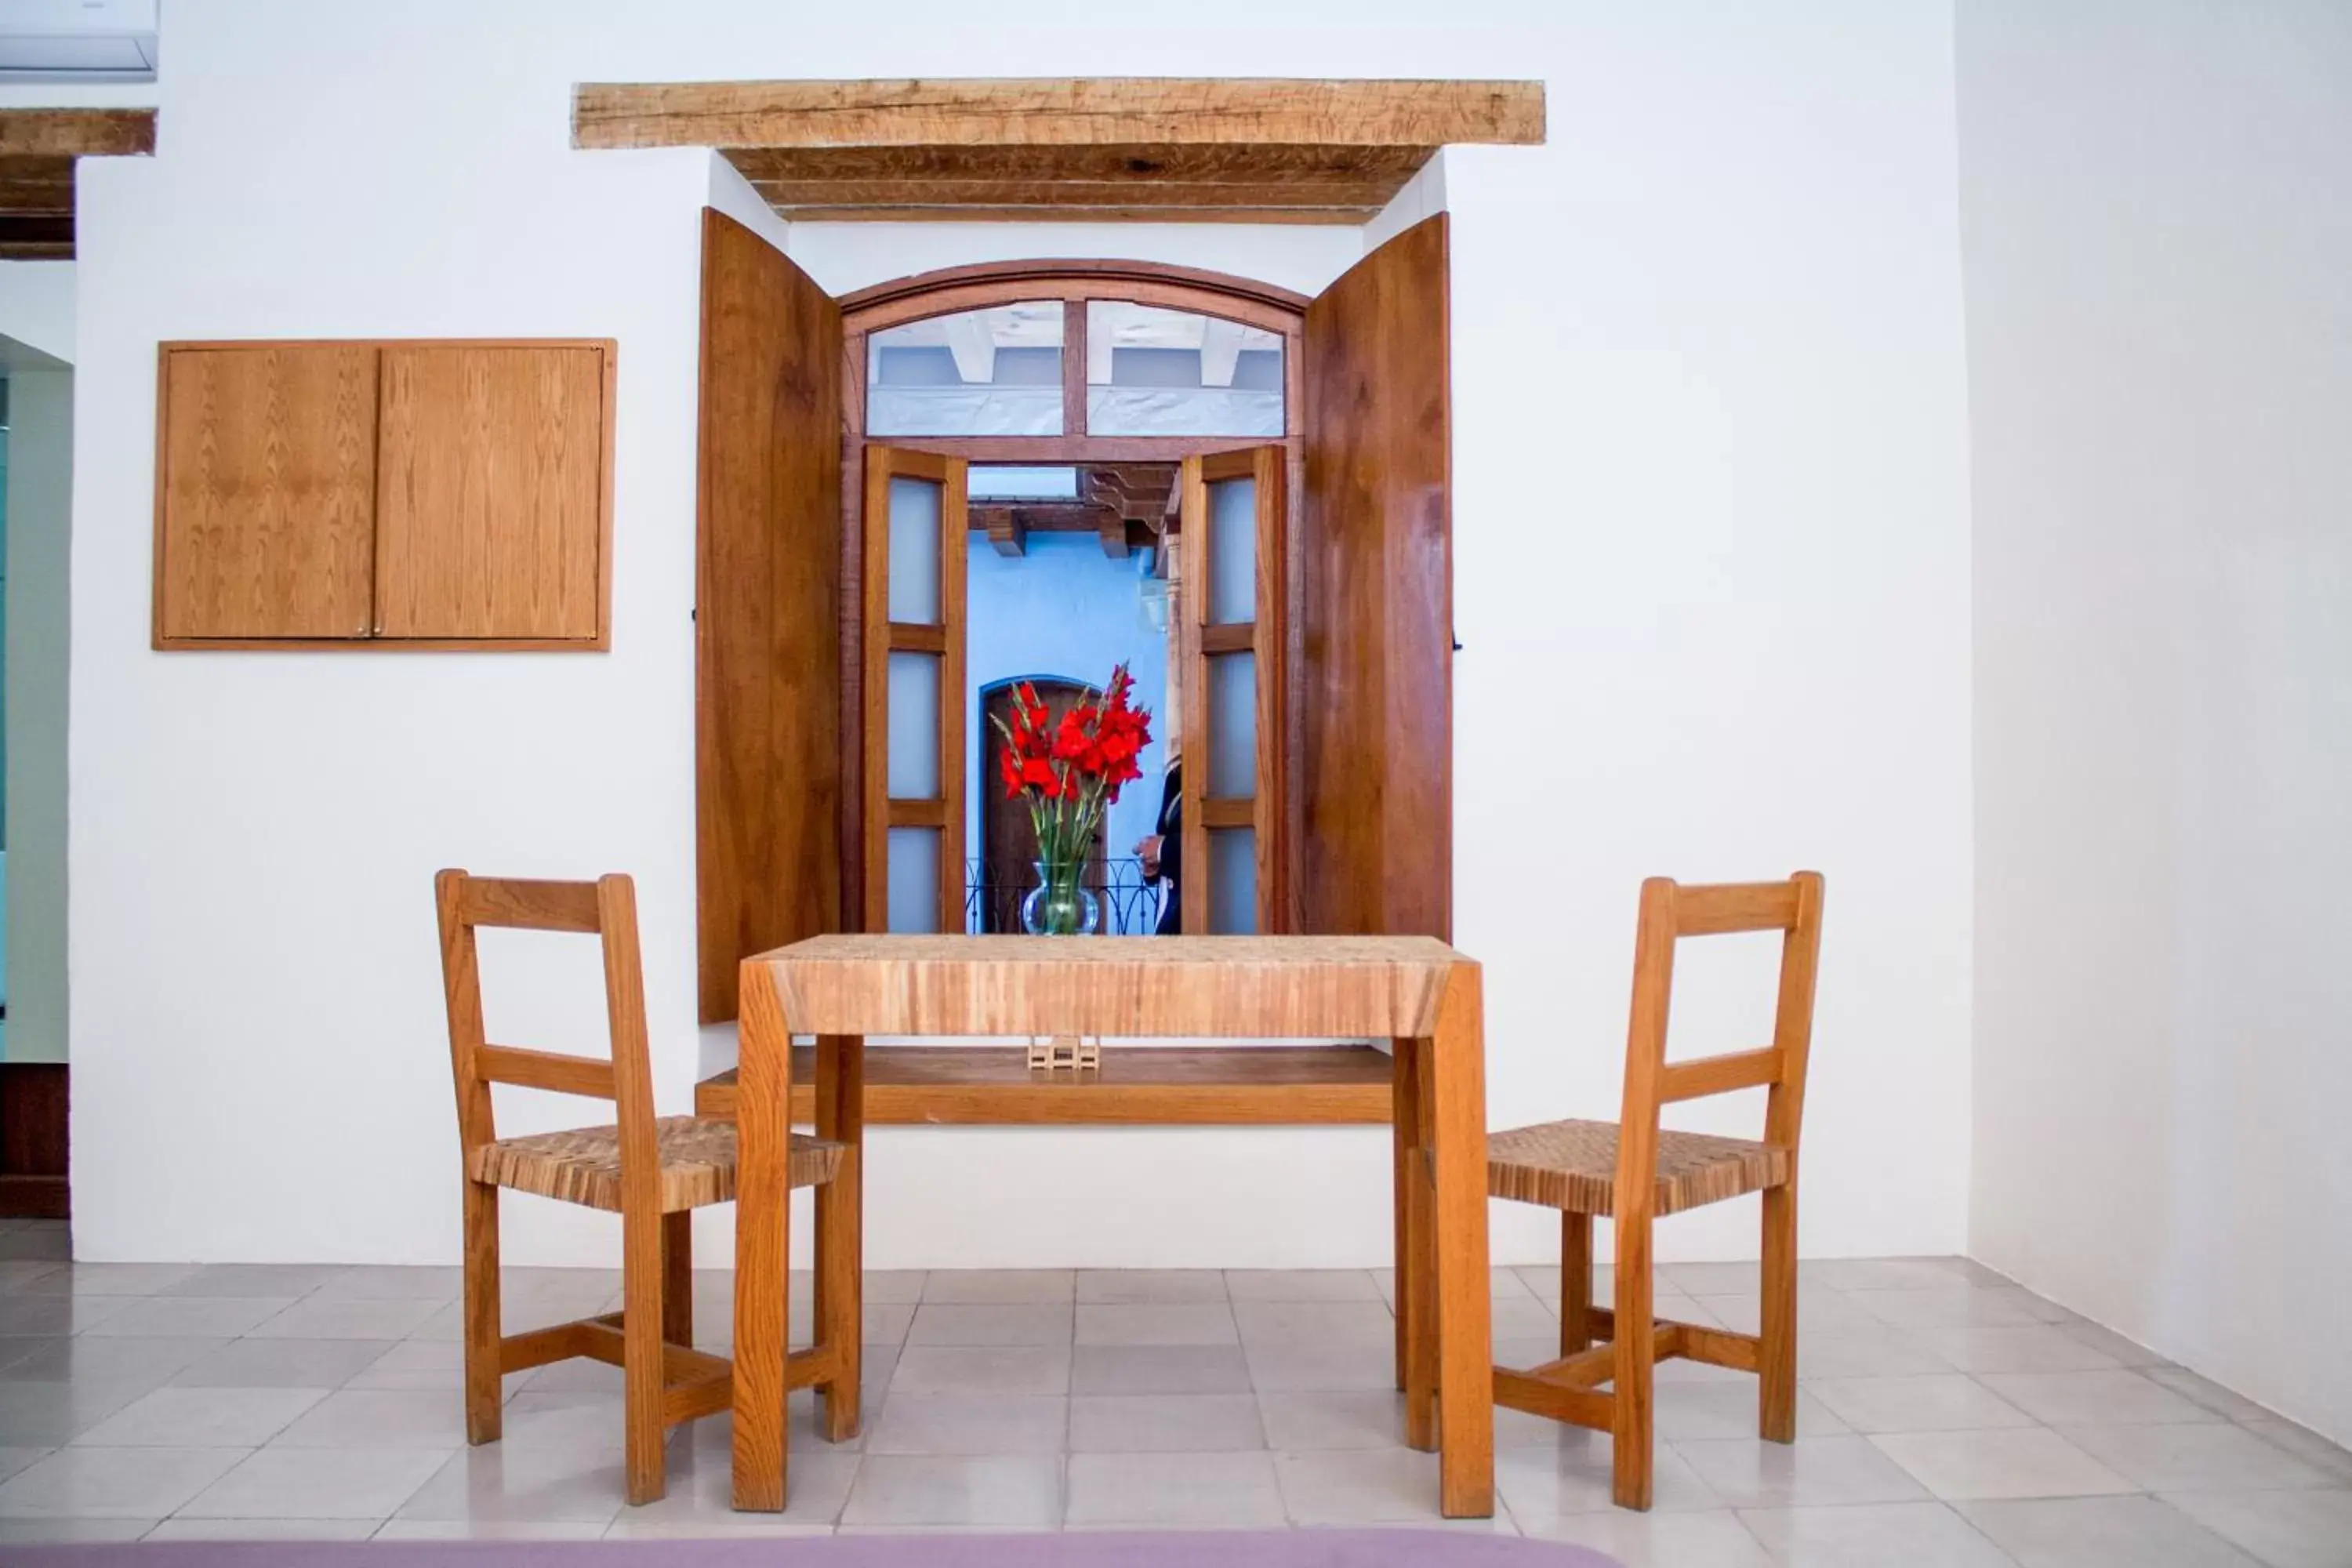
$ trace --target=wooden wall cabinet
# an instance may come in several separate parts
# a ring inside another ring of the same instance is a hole
[[[153,637],[156,648],[605,649],[609,642],[614,344],[609,340],[164,342],[160,351]]]

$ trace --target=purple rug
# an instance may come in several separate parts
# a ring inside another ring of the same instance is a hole
[[[956,1536],[889,1536],[582,1542],[546,1542],[174,1543],[30,1547],[0,1552],[8,1568],[1618,1568],[1613,1560],[1583,1548],[1465,1532],[1396,1531]]]

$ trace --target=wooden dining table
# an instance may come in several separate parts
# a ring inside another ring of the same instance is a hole
[[[862,1302],[863,1054],[866,1036],[1390,1039],[1394,1047],[1398,1386],[1432,1391],[1404,1411],[1405,1441],[1440,1453],[1438,1505],[1447,1518],[1493,1513],[1493,1407],[1481,982],[1479,965],[1434,938],[1379,936],[1081,937],[846,934],[817,937],[745,960],[740,973],[732,1502],[738,1510],[780,1511],[786,1502],[786,1395],[801,1386],[820,1391],[826,1436],[843,1442],[858,1433]],[[799,1352],[787,1350],[788,1194],[786,1174],[793,1035],[815,1036],[815,1131],[846,1146],[837,1177],[816,1190],[815,1342]]]

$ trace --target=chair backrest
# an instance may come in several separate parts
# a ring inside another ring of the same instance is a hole
[[[1646,879],[1642,889],[1619,1150],[1618,1194],[1649,1194],[1654,1176],[1658,1121],[1663,1105],[1749,1088],[1769,1089],[1763,1142],[1786,1150],[1793,1170],[1800,1136],[1811,1037],[1824,888],[1822,876],[1806,870],[1780,882],[1684,886],[1664,877]],[[1759,1048],[1669,1063],[1665,1058],[1675,943],[1682,938],[1779,930],[1784,938],[1771,1043]]]
[[[657,1184],[658,1167],[634,888],[627,875],[605,875],[593,883],[478,879],[460,869],[444,869],[435,878],[460,1139],[466,1155],[496,1137],[489,1086],[503,1083],[615,1101],[625,1193],[640,1183]],[[476,931],[484,927],[586,933],[601,937],[611,1054],[609,1060],[490,1043],[485,1039]]]

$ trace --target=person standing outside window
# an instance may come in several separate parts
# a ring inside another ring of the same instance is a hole
[[[1171,742],[1170,759],[1163,776],[1163,794],[1157,822],[1158,832],[1139,841],[1133,847],[1141,863],[1141,873],[1146,880],[1158,880],[1165,886],[1154,935],[1178,934],[1181,931],[1181,898],[1182,812],[1181,760]]]

